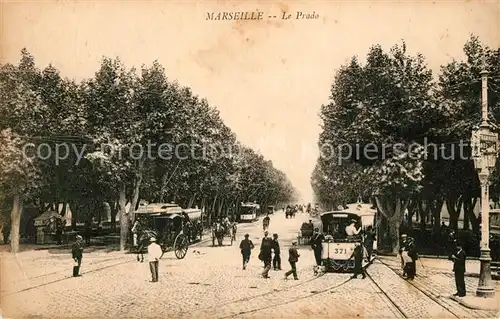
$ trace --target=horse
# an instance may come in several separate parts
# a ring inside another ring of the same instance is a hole
[[[222,224],[223,223],[217,222],[212,226],[212,242],[214,247],[215,245],[215,239],[217,239],[219,247],[220,246],[222,246],[223,238],[226,232],[226,230]]]
[[[136,252],[137,254],[137,261],[139,262],[143,262],[144,258],[143,249],[149,245],[150,238],[154,237],[157,238],[157,234],[153,231],[149,230],[144,230],[146,231],[142,231],[139,237],[138,242],[139,244]],[[138,257],[140,256],[141,258]]]

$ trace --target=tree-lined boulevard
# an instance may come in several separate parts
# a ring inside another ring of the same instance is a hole
[[[137,70],[118,59],[103,58],[94,76],[81,82],[63,77],[53,65],[40,69],[27,49],[22,50],[19,63],[0,65],[0,227],[10,240],[9,252],[2,252],[2,281],[2,314],[30,317],[120,317],[124,316],[163,317],[293,317],[493,318],[495,311],[466,303],[478,286],[479,262],[469,257],[479,254],[481,217],[475,212],[481,189],[470,145],[471,133],[481,120],[481,74],[488,70],[488,102],[491,127],[500,119],[500,48],[488,48],[474,35],[463,46],[466,59],[443,65],[437,76],[428,68],[423,54],[410,55],[404,40],[385,52],[381,45],[371,46],[366,57],[354,57],[337,71],[330,89],[330,103],[320,106],[322,129],[317,145],[321,152],[310,181],[321,212],[342,209],[349,203],[370,202],[376,210],[377,258],[366,267],[367,279],[353,279],[346,273],[315,273],[314,256],[309,245],[299,244],[298,280],[284,280],[289,250],[304,222],[321,229],[317,212],[299,212],[289,219],[281,208],[289,204],[305,204],[290,179],[262,154],[242,144],[209,101],[171,78],[158,61]],[[262,266],[258,258],[263,229],[262,215],[250,223],[238,224],[235,244],[214,246],[210,235],[190,245],[184,260],[167,251],[159,260],[159,282],[149,283],[149,266],[127,253],[131,243],[131,228],[141,203],[175,203],[184,208],[200,208],[206,227],[222,217],[235,218],[242,203],[259,204],[264,214],[271,205],[277,209],[271,216],[269,235],[278,234],[283,269],[270,271],[270,279],[261,278]],[[110,223],[109,233],[119,238],[118,249],[88,245],[83,248],[82,277],[71,277],[69,245],[58,245],[47,250],[20,249],[36,235],[29,231],[36,217],[51,210],[64,219],[71,210],[71,219],[64,231],[82,232],[81,224]],[[454,232],[468,255],[465,283],[469,295],[451,298],[456,289],[449,247],[441,240]],[[400,235],[404,233],[415,238],[421,256],[414,281],[401,278]],[[246,232],[255,245],[248,268],[242,270],[239,244]],[[500,205],[500,172],[496,169],[492,171],[490,197],[495,205]],[[492,258],[497,261],[499,237],[491,233]],[[499,285],[494,281],[491,288],[498,293]],[[110,219],[103,211],[110,208]]]

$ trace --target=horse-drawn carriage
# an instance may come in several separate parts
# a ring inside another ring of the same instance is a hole
[[[184,209],[183,212],[184,218],[186,221],[183,226],[184,233],[188,236],[189,242],[193,242],[195,241],[202,240],[203,231],[202,220],[202,213],[200,209],[196,208],[190,209]]]
[[[236,240],[236,227],[237,229],[236,223],[224,222],[216,221],[212,226],[212,245],[215,246],[217,240],[218,246],[222,246],[223,245],[224,237],[229,237],[230,239],[230,245],[232,245],[234,240]]]
[[[298,243],[299,245],[304,244],[308,244],[310,241],[313,235],[314,231],[314,226],[312,222],[304,222],[301,227],[299,232],[298,239]]]
[[[354,261],[353,254],[356,243],[363,243],[363,238],[362,233],[354,236],[348,236],[345,230],[353,220],[357,228],[361,227],[363,231],[369,226],[373,227],[375,220],[375,215],[376,211],[368,204],[350,204],[346,210],[326,212],[321,215],[322,226],[325,237],[323,244],[322,259],[322,263],[325,267],[326,271],[351,271],[354,267]],[[376,247],[376,241],[372,245]]]
[[[288,205],[286,208],[285,212],[285,216],[287,219],[290,218],[295,218],[295,215],[297,211],[297,207],[296,206],[292,206]]]
[[[163,252],[174,251],[175,255],[178,259],[183,259],[187,253],[190,240],[186,233],[185,224],[184,210],[179,206],[175,204],[157,203],[140,206],[136,213],[136,218],[140,225],[139,236],[139,245],[136,251],[138,254],[137,259],[141,255],[143,260],[143,253],[147,247],[151,237],[155,237]]]

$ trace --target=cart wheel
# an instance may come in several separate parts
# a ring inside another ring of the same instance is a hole
[[[177,236],[174,242],[174,246],[175,254],[178,259],[182,259],[186,256],[188,248],[188,240],[186,236],[182,233],[178,235]]]

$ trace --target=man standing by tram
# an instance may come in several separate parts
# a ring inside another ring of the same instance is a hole
[[[311,239],[311,247],[313,250],[316,263],[315,272],[316,273],[319,266],[321,266],[322,260],[323,240],[324,242],[325,238],[323,234],[319,231],[319,228],[314,228],[314,233]]]

